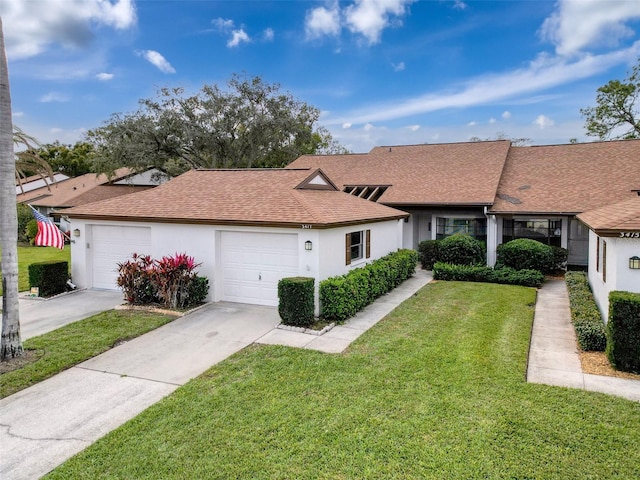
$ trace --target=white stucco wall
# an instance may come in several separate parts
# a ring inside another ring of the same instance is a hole
[[[342,275],[355,268],[361,267],[402,247],[402,239],[398,238],[397,220],[376,223],[336,228],[333,229],[320,230],[320,239],[319,256],[322,260],[319,265],[318,279],[321,281],[332,276]],[[345,258],[345,234],[368,229],[371,229],[370,244],[370,258],[366,259],[354,260],[350,265],[346,265]]]
[[[609,237],[600,238],[591,230],[589,236],[589,255],[588,278],[594,297],[603,317],[607,322],[609,303],[608,296],[611,291],[618,290],[640,293],[640,270],[629,269],[629,257],[640,256],[640,239]],[[604,278],[604,267],[602,242],[606,241],[606,282]],[[598,250],[597,245],[600,240],[600,256],[599,269],[595,268],[598,264],[596,256]]]
[[[340,275],[402,247],[402,220],[394,220],[362,225],[329,229],[278,228],[268,227],[239,227],[108,221],[99,221],[72,219],[72,228],[80,231],[80,237],[72,237],[74,241],[71,246],[72,280],[80,288],[92,288],[92,254],[92,225],[119,226],[140,226],[151,227],[151,246],[149,251],[135,253],[150,255],[156,259],[177,253],[186,253],[202,264],[198,269],[198,274],[208,277],[210,286],[208,301],[220,301],[222,297],[222,283],[216,280],[222,278],[222,270],[220,258],[220,233],[226,231],[264,233],[284,233],[297,235],[299,256],[298,275],[316,278],[316,310],[319,310],[319,282],[331,276]],[[345,235],[350,232],[371,229],[370,258],[355,261],[350,265],[345,265]],[[312,241],[312,251],[305,250],[306,241]]]

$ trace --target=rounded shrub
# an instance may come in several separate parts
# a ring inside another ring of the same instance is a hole
[[[498,246],[497,250],[497,260],[499,265],[510,267],[519,270],[527,269],[532,270],[537,270],[544,273],[553,270],[555,266],[554,252],[552,247],[535,240],[529,239],[517,239]]]
[[[428,270],[432,270],[435,263],[439,261],[439,250],[440,240],[426,240],[419,243],[418,250],[419,260],[421,264],[423,269]]]
[[[456,234],[451,236],[447,237],[440,241],[438,248],[438,261],[451,264],[460,265],[476,265],[485,263],[485,251],[483,243],[468,235],[462,234]]]
[[[36,220],[34,219],[33,219],[28,222],[27,223],[25,229],[25,236],[31,245],[34,245],[35,239],[37,235],[38,231],[38,225]]]

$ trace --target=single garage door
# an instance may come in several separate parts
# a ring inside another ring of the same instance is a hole
[[[222,299],[226,301],[274,306],[278,305],[277,288],[279,280],[285,277],[298,276],[298,239],[296,234],[284,234],[237,232],[221,232],[221,255],[223,290]]]
[[[117,289],[117,263],[130,259],[133,253],[144,254],[150,254],[151,242],[151,229],[147,227],[115,226],[93,225],[92,230],[93,241],[90,246],[93,262],[93,288],[106,289]]]

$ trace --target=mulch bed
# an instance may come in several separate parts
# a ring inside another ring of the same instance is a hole
[[[635,374],[616,370],[611,366],[605,353],[603,352],[587,352],[581,351],[579,352],[582,370],[585,373],[596,375],[610,376],[619,378],[636,380],[640,380],[640,374]]]

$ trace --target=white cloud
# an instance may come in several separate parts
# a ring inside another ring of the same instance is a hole
[[[68,95],[57,92],[52,91],[40,97],[39,101],[43,103],[61,102],[67,102],[71,99]]]
[[[12,116],[16,118],[20,118],[24,116],[24,112],[20,111],[18,112],[12,112]]]
[[[419,130],[420,129],[420,125],[412,125],[407,127],[410,131],[414,132]]]
[[[230,19],[217,18],[211,21],[215,28],[222,32],[227,32],[232,30],[234,26],[234,21]]]
[[[407,6],[416,0],[355,0],[341,10],[339,1],[334,1],[327,7],[320,7],[309,10],[306,15],[305,22],[305,28],[307,39],[315,39],[325,36],[338,37],[344,25],[354,34],[363,36],[370,45],[378,43],[385,28],[402,25],[401,18],[407,13]]]
[[[454,4],[453,8],[457,10],[464,10],[467,8],[467,4],[465,3],[461,0],[454,0]]]
[[[268,28],[263,31],[263,37],[265,41],[273,41],[274,37],[274,30],[270,28]]]
[[[352,125],[351,123],[345,122],[344,124],[343,122],[342,128],[345,129],[350,129]]]
[[[367,123],[363,126],[363,130],[366,131],[370,131],[375,128],[374,127],[372,124],[368,123]]]
[[[475,121],[471,121],[467,123],[467,126],[476,126],[477,124],[477,122]]]
[[[10,58],[16,59],[32,57],[43,53],[56,44],[66,48],[88,48],[94,37],[94,30],[104,25],[121,31],[135,26],[137,18],[133,0],[82,0],[46,1],[3,0],[2,12],[3,24],[7,53]]]
[[[341,28],[340,21],[340,13],[337,1],[331,8],[319,7],[311,10],[307,12],[305,20],[305,30],[307,39],[315,39],[324,36],[337,36],[340,32]]]
[[[394,63],[392,63],[393,70],[396,72],[404,71],[406,67],[404,62],[400,62],[396,64]]]
[[[496,119],[492,117],[492,118],[489,119],[489,124],[495,124],[497,120]]]
[[[543,39],[555,44],[557,54],[568,56],[578,53],[587,48],[605,45],[610,46],[618,45],[620,41],[633,35],[633,30],[624,23],[640,18],[640,3],[636,0],[605,1],[599,0],[559,0],[557,4],[557,10],[545,20],[540,30],[540,34]]]
[[[383,30],[389,26],[398,24],[399,18],[405,14],[406,10],[406,6],[413,2],[413,0],[356,0],[355,3],[346,7],[344,12],[346,25],[351,32],[362,35],[368,40],[369,44],[375,44],[379,42]]]
[[[449,90],[430,92],[402,101],[394,100],[381,104],[370,105],[364,109],[348,112],[340,118],[325,118],[325,124],[360,123],[386,121],[446,109],[485,105],[503,100],[519,101],[551,88],[572,83],[578,80],[591,77],[607,70],[613,66],[633,62],[640,54],[640,40],[630,48],[596,56],[585,56],[575,61],[570,61],[560,58],[541,56],[524,68],[500,74],[493,74],[476,77]]]
[[[507,120],[511,118],[511,112],[507,111],[504,111],[501,116],[502,116],[503,119]]]
[[[554,121],[544,115],[539,115],[535,120],[533,123],[539,127],[540,129],[544,129],[552,126],[556,123]]]
[[[238,30],[233,30],[231,39],[227,43],[227,47],[231,48],[236,47],[242,43],[248,43],[252,40],[243,29]]]
[[[176,71],[169,62],[165,59],[163,55],[156,51],[152,50],[145,50],[136,52],[137,54],[145,59],[164,73],[176,73]]]
[[[96,74],[96,78],[101,81],[108,81],[113,79],[114,78],[114,74],[102,72],[103,73],[100,73]]]

